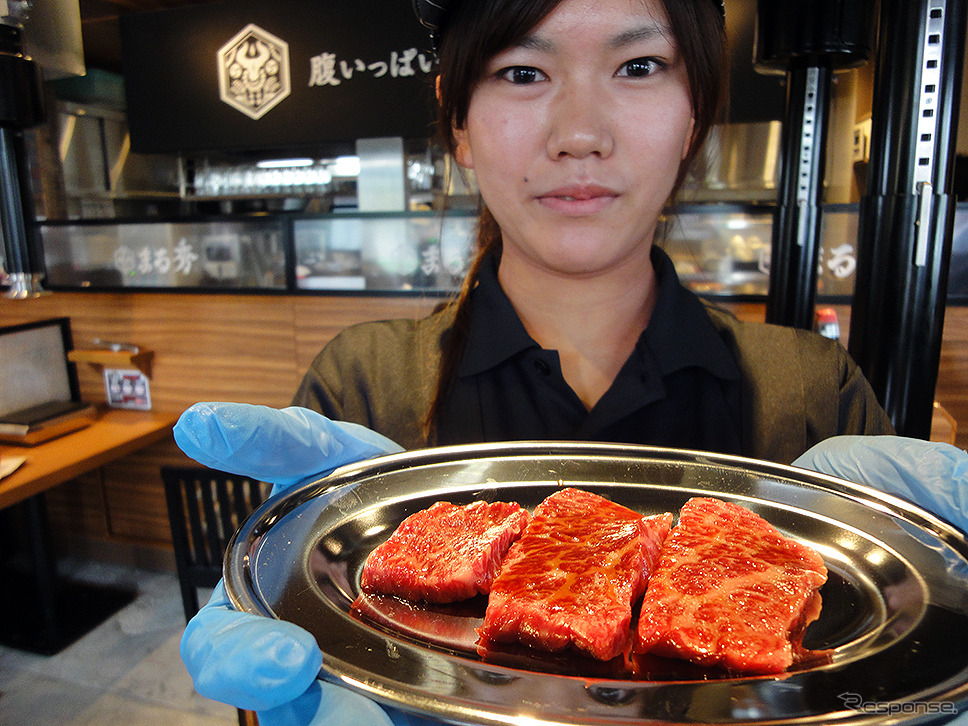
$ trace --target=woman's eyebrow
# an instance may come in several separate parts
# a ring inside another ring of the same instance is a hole
[[[658,24],[651,24],[630,29],[617,35],[610,41],[609,45],[614,48],[618,49],[637,42],[648,41],[658,37],[670,37],[670,33],[669,29]]]
[[[553,52],[556,47],[555,43],[537,35],[531,34],[523,37],[515,42],[510,47],[547,52]]]
[[[647,41],[660,37],[671,37],[668,27],[653,23],[624,31],[616,35],[608,42],[608,46],[615,49],[619,49],[638,42]],[[529,34],[514,42],[511,47],[550,53],[554,52],[557,46],[553,41],[536,34]]]

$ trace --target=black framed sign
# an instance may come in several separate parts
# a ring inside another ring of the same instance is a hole
[[[121,39],[129,125],[133,150],[144,153],[247,151],[328,147],[371,137],[427,138],[431,135],[433,115],[433,61],[427,31],[419,24],[408,0],[286,0],[272,3],[252,0],[230,0],[218,3],[121,16]]]

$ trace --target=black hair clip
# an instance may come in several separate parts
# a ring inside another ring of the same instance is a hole
[[[437,31],[444,12],[449,4],[449,0],[412,0],[415,13],[422,25],[432,31]]]

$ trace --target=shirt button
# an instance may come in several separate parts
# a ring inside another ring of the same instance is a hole
[[[546,376],[550,375],[551,371],[551,367],[545,360],[541,359],[536,359],[534,362],[534,366],[537,372],[542,375]]]

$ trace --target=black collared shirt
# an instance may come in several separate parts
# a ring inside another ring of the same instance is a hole
[[[542,349],[528,334],[497,280],[497,260],[489,259],[483,265],[471,297],[471,331],[452,392],[445,401],[437,424],[440,444],[506,440],[574,440],[636,443],[734,453],[741,453],[740,372],[731,352],[719,337],[701,302],[680,284],[670,258],[656,247],[651,254],[658,284],[657,302],[648,326],[610,388],[589,412],[563,378],[557,351]]]

